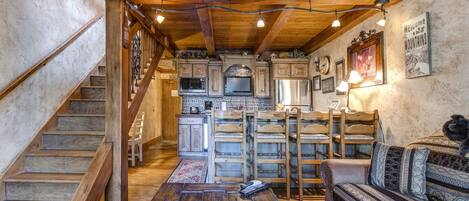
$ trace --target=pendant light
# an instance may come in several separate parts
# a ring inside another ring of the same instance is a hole
[[[332,24],[333,29],[334,28],[337,28],[341,26],[341,24],[338,17],[337,11],[336,10],[335,15],[336,17]]]
[[[259,10],[259,18],[257,22],[257,26],[258,28],[262,28],[265,27],[265,23],[263,19],[262,18],[261,12]]]
[[[162,24],[165,19],[165,17],[159,13],[157,13],[156,20],[159,24]],[[163,0],[161,0],[161,9],[163,9]]]
[[[383,10],[383,18],[378,21],[377,24],[380,26],[384,27],[386,23],[386,12],[387,11]]]

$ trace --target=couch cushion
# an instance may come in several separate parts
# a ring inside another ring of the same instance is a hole
[[[456,201],[469,200],[469,159],[459,156],[458,147],[459,149],[459,143],[451,141],[444,136],[438,135],[440,136],[433,136],[422,138],[411,144],[407,147],[426,147],[431,150],[427,161],[427,167],[426,176],[427,196],[429,200],[435,200]]]
[[[333,196],[333,201],[412,201],[419,200],[421,199],[411,197],[394,191],[386,190],[376,186],[367,185],[363,184],[339,184],[334,187]]]
[[[396,191],[401,193],[422,199],[426,199],[426,179],[425,175],[427,158],[429,153],[429,149],[420,147],[414,148],[408,148],[386,145],[379,143],[374,143],[373,146],[372,159],[370,169],[370,174],[369,178],[370,184],[376,186],[390,190]]]

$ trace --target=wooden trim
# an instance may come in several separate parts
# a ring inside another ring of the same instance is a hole
[[[11,92],[23,82],[43,67],[48,64],[48,62],[52,60],[81,36],[85,32],[93,25],[101,19],[104,15],[98,15],[93,18],[84,25],[81,28],[65,41],[53,50],[45,57],[38,61],[37,63],[30,67],[24,72],[0,91],[0,100],[7,96]]]
[[[78,187],[73,196],[72,201],[80,201],[99,200],[105,191],[108,182],[112,174],[113,168],[113,162],[112,158],[113,156],[111,143],[102,143],[98,149],[96,155],[93,159],[86,173],[83,177]]]

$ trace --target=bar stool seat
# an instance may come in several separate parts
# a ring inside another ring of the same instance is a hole
[[[329,136],[324,134],[301,134],[301,139],[304,140],[329,140]],[[297,139],[297,134],[293,134],[292,137],[292,138]]]
[[[368,135],[344,135],[344,138],[347,140],[353,141],[354,140],[368,140],[372,141],[376,139],[372,136]],[[340,141],[341,137],[340,134],[338,134],[334,136],[334,139],[338,141]]]

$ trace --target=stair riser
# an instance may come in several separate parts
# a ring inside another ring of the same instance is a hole
[[[9,182],[5,184],[6,192],[6,200],[47,200],[56,201],[71,200],[75,191],[79,184],[72,183],[68,184],[60,183],[34,183],[24,182],[26,183],[18,182]]]
[[[103,101],[71,101],[70,105],[70,109],[71,113],[78,114],[104,114],[105,112],[105,102]]]
[[[105,86],[106,81],[105,77],[101,76],[91,76],[90,79],[91,85],[94,86]]]
[[[92,159],[91,157],[62,157],[26,156],[25,159],[25,164],[24,169],[26,172],[43,173],[85,173]]]
[[[68,116],[59,116],[57,120],[57,130],[61,130],[80,131],[104,131],[105,127],[105,120],[104,116],[91,117],[89,116],[84,117]]]
[[[81,98],[84,99],[105,99],[105,89],[103,88],[81,88]]]
[[[88,150],[90,151],[97,150],[104,136],[93,136],[71,135],[53,135],[43,134],[43,142],[42,149],[57,150]]]

